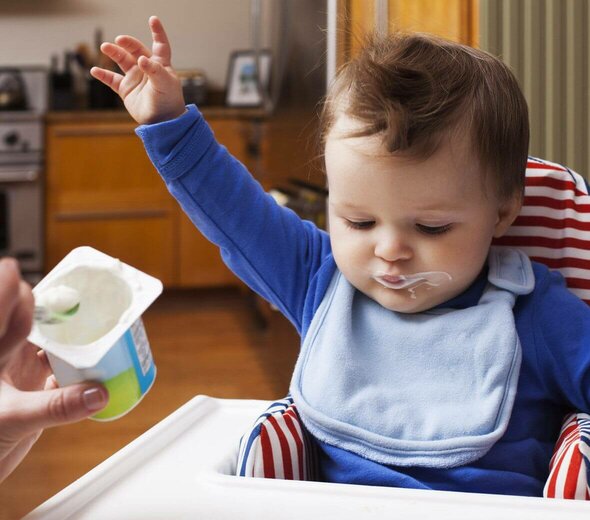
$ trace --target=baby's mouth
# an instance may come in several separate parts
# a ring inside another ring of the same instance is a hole
[[[423,272],[406,275],[392,275],[384,272],[376,273],[372,278],[385,287],[391,289],[397,290],[408,289],[413,295],[414,289],[422,285],[427,285],[429,288],[436,287],[453,279],[448,273],[439,271]]]
[[[427,281],[424,277],[420,276],[409,276],[401,275],[397,276],[389,275],[375,275],[374,278],[377,282],[388,288],[397,290],[404,289],[408,289],[417,285],[423,283]]]

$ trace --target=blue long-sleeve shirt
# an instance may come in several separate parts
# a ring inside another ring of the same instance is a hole
[[[319,441],[321,477],[327,481],[418,488],[540,496],[548,473],[548,465],[564,414],[571,410],[590,411],[590,309],[567,290],[562,277],[539,264],[533,263],[536,285],[532,293],[517,299],[514,309],[516,327],[522,347],[522,363],[515,401],[507,431],[485,456],[468,465],[441,469],[422,467],[394,467],[376,463],[344,450]],[[255,291],[276,306],[289,319],[304,338],[337,268],[332,255],[328,235],[291,211],[276,204],[240,163],[216,142],[210,129],[194,106],[190,106],[184,115],[172,121],[139,127],[137,131],[151,159],[174,196],[194,223],[207,238],[219,246],[223,259],[230,268]],[[485,286],[487,274],[485,270],[465,292],[443,305],[462,309],[477,304]],[[327,375],[334,367],[326,367]]]

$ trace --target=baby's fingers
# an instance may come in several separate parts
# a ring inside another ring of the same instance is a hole
[[[90,70],[90,74],[96,79],[100,81],[111,88],[115,92],[120,95],[120,87],[123,76],[117,73],[110,71],[97,67],[92,67]]]
[[[170,86],[170,74],[161,64],[154,60],[144,56],[139,58],[138,65],[141,71],[149,76],[155,90],[162,92],[167,91]]]
[[[141,56],[151,57],[152,53],[141,41],[136,38],[132,36],[126,35],[120,35],[115,38],[115,43],[124,49],[132,55],[136,62]]]
[[[101,45],[100,49],[102,52],[116,63],[124,73],[126,73],[137,64],[137,59],[129,52],[120,46],[106,42]]]
[[[165,67],[171,67],[171,47],[167,35],[161,22],[158,17],[152,15],[149,19],[149,24],[152,36],[153,44],[152,43],[153,58]]]

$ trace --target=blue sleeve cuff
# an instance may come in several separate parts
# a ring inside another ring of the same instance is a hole
[[[187,105],[185,113],[175,119],[158,123],[140,126],[134,131],[142,140],[149,157],[162,176],[166,180],[172,180],[181,176],[196,165],[214,140],[213,133],[195,105]]]

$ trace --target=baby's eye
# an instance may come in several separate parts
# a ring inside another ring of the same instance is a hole
[[[375,221],[369,221],[371,220],[363,221],[353,221],[345,218],[345,222],[348,227],[359,230],[363,230],[370,229],[375,223]]]
[[[447,232],[452,228],[451,224],[447,224],[440,226],[429,226],[422,224],[416,224],[417,229],[421,232],[425,234],[432,235],[437,235],[442,234]]]

